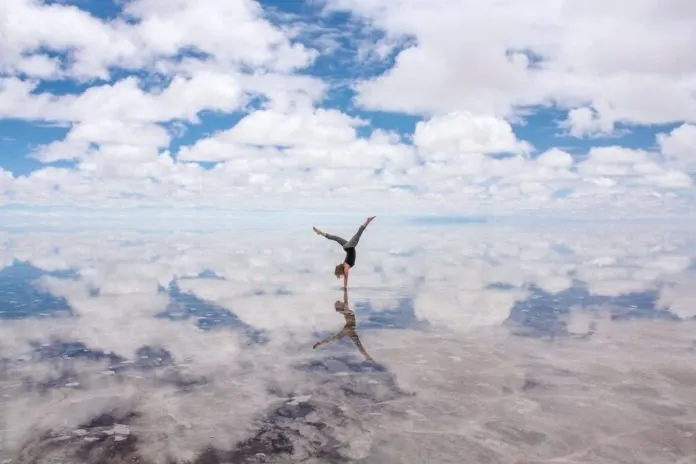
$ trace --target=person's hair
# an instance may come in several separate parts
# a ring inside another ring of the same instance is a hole
[[[343,263],[336,265],[334,272],[336,278],[339,278],[344,275],[344,267]]]

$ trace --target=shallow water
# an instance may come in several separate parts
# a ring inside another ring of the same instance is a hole
[[[336,244],[296,227],[215,232],[147,233],[127,231],[52,232],[0,232],[0,462],[69,462],[214,463],[218,462],[509,463],[696,463],[696,235],[693,230],[618,225],[533,228],[475,225],[371,226],[361,240],[347,295],[350,311],[336,311],[335,302],[345,298],[331,270],[343,257]],[[328,231],[350,237],[353,227],[341,223]],[[313,347],[319,341],[339,333],[352,318],[341,338]]]

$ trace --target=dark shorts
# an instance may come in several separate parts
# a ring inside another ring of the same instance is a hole
[[[346,257],[344,261],[344,263],[348,264],[351,268],[354,267],[356,258],[356,253],[355,248],[347,248],[345,249],[346,253]]]

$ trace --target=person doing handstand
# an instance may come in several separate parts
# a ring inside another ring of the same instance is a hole
[[[356,247],[365,228],[374,220],[375,216],[371,216],[366,219],[352,238],[347,241],[339,236],[328,234],[315,227],[312,228],[317,234],[334,241],[340,244],[347,254],[343,262],[343,263],[336,265],[334,272],[336,278],[344,277],[344,284],[343,289],[347,288],[349,273],[351,268],[355,266],[356,254]]]

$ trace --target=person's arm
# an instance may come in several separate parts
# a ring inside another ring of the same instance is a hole
[[[348,298],[347,285],[345,289],[344,287],[344,306],[345,310],[349,310],[349,302]]]
[[[348,279],[350,271],[350,267],[348,264],[344,263],[344,285],[343,289],[347,291]]]

